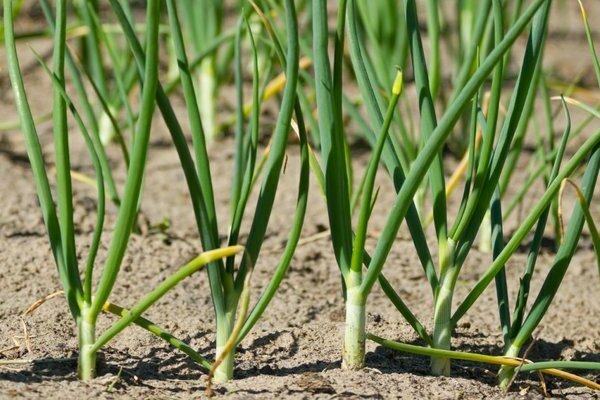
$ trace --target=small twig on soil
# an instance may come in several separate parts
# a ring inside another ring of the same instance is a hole
[[[537,336],[534,336],[525,351],[522,358],[520,365],[516,369],[517,373],[514,374],[512,378],[507,387],[507,391],[511,387],[513,383],[516,378],[518,372],[522,366],[526,363],[530,363],[531,361],[527,359],[527,356],[532,349],[537,339]],[[548,397],[547,387],[542,371],[537,371],[540,380],[540,384],[542,392],[545,397]]]
[[[0,360],[0,366],[13,365],[41,364],[44,363],[61,363],[77,361],[77,357],[71,357],[69,358],[58,358],[36,359],[22,359],[4,360]]]
[[[2,365],[0,365],[0,369],[8,370],[11,371],[15,372],[19,372],[22,371],[18,368],[14,368]]]
[[[24,333],[25,348],[26,347],[28,353],[32,353],[31,346],[30,338],[26,322],[25,321],[21,316],[20,318]]]
[[[5,354],[8,352],[19,349],[20,346],[14,345],[15,346],[10,346],[3,349],[0,349],[0,354],[6,355]]]
[[[540,384],[542,392],[544,396],[545,397],[550,397],[549,393],[548,392],[546,383],[542,372],[541,371],[537,371],[538,376],[540,380]]]
[[[123,372],[123,367],[120,367],[118,372],[116,376],[112,379],[112,381],[109,385],[106,390],[109,394],[110,393],[114,390],[115,385],[120,381],[122,372]]]
[[[330,235],[330,230],[328,229],[323,231],[304,238],[299,239],[297,244],[297,248],[305,245],[311,243],[321,240],[327,239]],[[285,245],[281,245],[268,249],[266,249],[261,253],[266,254],[270,254],[279,252],[285,248]],[[378,237],[381,233],[381,231],[373,229],[367,233],[369,238],[374,238]]]
[[[328,238],[330,234],[330,230],[325,230],[325,231],[317,233],[313,235],[300,239],[297,244],[297,248],[310,243],[324,239]],[[264,250],[262,254],[270,254],[279,252],[285,248],[285,245],[280,245],[273,248]]]
[[[27,308],[22,314],[22,316],[26,316],[31,314],[47,301],[51,299],[59,296],[64,294],[64,290],[61,290],[46,296],[36,301]]]

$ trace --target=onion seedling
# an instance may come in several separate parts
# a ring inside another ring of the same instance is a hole
[[[57,0],[56,5],[56,19],[52,78],[53,82],[53,126],[57,180],[57,207],[55,206],[40,144],[25,90],[16,48],[12,12],[4,13],[5,40],[9,73],[21,122],[22,129],[51,248],[65,294],[70,312],[77,325],[79,342],[78,375],[83,380],[92,379],[96,373],[96,358],[97,352],[179,282],[206,264],[224,257],[230,257],[242,250],[241,246],[233,246],[204,253],[192,260],[138,302],[128,313],[97,337],[96,326],[97,320],[114,287],[133,227],[137,208],[140,198],[158,78],[158,48],[157,43],[160,0],[150,0],[147,5],[146,58],[147,69],[144,75],[141,110],[136,129],[131,162],[127,175],[122,203],[119,211],[104,267],[94,292],[92,278],[104,222],[104,179],[97,151],[98,145],[90,136],[81,117],[66,93],[64,68],[66,41],[67,0]],[[98,195],[97,202],[97,221],[86,262],[83,279],[80,275],[75,245],[75,227],[73,221],[72,191],[70,174],[69,135],[67,124],[67,109],[71,110],[83,136],[95,170]],[[4,0],[4,10],[12,10],[12,0]]]
[[[216,382],[223,382],[233,378],[235,347],[229,351],[227,344],[233,341],[237,346],[258,320],[274,295],[288,268],[299,238],[306,210],[308,187],[308,151],[306,143],[306,134],[300,109],[296,105],[299,56],[296,13],[293,0],[285,0],[286,25],[288,30],[287,54],[281,57],[286,73],[286,83],[283,91],[281,107],[262,171],[262,183],[249,231],[244,253],[237,268],[233,257],[211,263],[207,268],[216,319],[216,357],[220,362],[214,373]],[[193,156],[189,149],[180,123],[164,91],[159,85],[156,100],[179,157],[189,190],[201,242],[205,251],[219,247],[220,237],[208,151],[202,118],[198,109],[199,98],[196,94],[175,1],[168,0],[167,4],[173,47],[177,56],[180,76],[193,143]],[[282,170],[292,118],[295,111],[300,142],[301,164],[297,205],[286,245],[279,262],[273,271],[271,280],[246,318],[242,315],[236,322],[236,313],[250,268],[256,264],[264,241],[277,190],[279,177]],[[237,196],[231,200],[232,214],[226,241],[232,246],[239,242],[243,219],[254,183],[258,181],[259,164],[257,159],[260,109],[261,101],[256,50],[251,30],[246,29],[252,45],[254,74],[252,114],[247,128],[238,139],[234,158],[238,164],[244,166],[242,179],[235,180]],[[117,12],[117,17],[134,52],[140,75],[146,70],[144,52],[128,19],[116,0],[110,0],[111,5]],[[234,329],[240,318],[244,318],[241,330]],[[246,26],[243,19],[239,21],[238,30]],[[237,35],[237,46],[242,35]]]
[[[522,348],[529,339],[543,318],[558,290],[579,242],[586,215],[585,210],[585,204],[589,203],[593,194],[600,169],[600,145],[596,145],[591,158],[588,163],[583,179],[583,188],[582,193],[584,204],[577,203],[571,217],[567,230],[543,285],[529,312],[525,318],[525,310],[529,289],[528,282],[531,277],[535,263],[535,256],[540,246],[535,247],[538,230],[530,252],[530,258],[534,260],[529,262],[520,286],[519,295],[514,313],[515,319],[511,323],[509,314],[505,313],[502,319],[503,330],[508,333],[505,336],[506,355],[510,357],[518,356]],[[514,368],[504,366],[499,372],[500,386],[506,389],[513,378],[515,372]],[[508,309],[508,298],[502,298]],[[600,366],[594,368],[600,370]]]
[[[350,207],[351,203],[349,184],[346,177],[351,166],[347,164],[346,147],[341,118],[342,107],[341,98],[341,60],[344,37],[345,13],[346,2],[341,2],[338,17],[333,70],[332,75],[327,46],[328,38],[326,2],[316,0],[313,4],[313,27],[315,79],[319,112],[319,127],[322,163],[321,172],[328,209],[333,245],[336,259],[341,270],[346,298],[346,323],[343,362],[344,366],[351,369],[361,368],[364,364],[365,328],[365,308],[366,298],[370,290],[364,291],[362,284],[362,250],[364,246],[367,225],[371,209],[375,175],[380,158],[390,155],[383,152],[387,139],[387,133],[393,117],[396,104],[400,96],[402,87],[402,75],[398,72],[392,88],[392,93],[385,119],[380,122],[380,131],[376,139],[375,150],[365,174],[359,221],[355,239],[350,220]]]
[[[491,1],[494,31],[494,46],[473,71],[468,73],[439,120],[434,109],[429,76],[420,35],[415,1],[404,1],[408,40],[419,103],[422,148],[409,170],[403,170],[397,150],[392,142],[384,140],[389,126],[373,86],[374,78],[363,57],[361,28],[358,23],[355,0],[340,2],[332,73],[327,47],[327,28],[326,3],[318,0],[313,3],[313,31],[315,55],[315,68],[324,178],[334,252],[346,287],[346,332],[344,348],[344,365],[350,368],[360,368],[364,363],[364,314],[368,296],[376,281],[385,282],[380,275],[401,223],[405,217],[434,297],[433,330],[431,337],[398,295],[388,287],[383,288],[399,310],[423,340],[435,349],[450,349],[451,334],[458,321],[482,293],[483,286],[477,286],[453,315],[451,308],[454,290],[459,274],[492,200],[528,96],[536,87],[534,75],[540,64],[550,0],[538,0],[531,3],[505,32],[501,1]],[[344,139],[341,118],[342,52],[346,17],[348,23],[352,60],[362,94],[367,104],[373,131],[380,132],[369,165],[369,171],[380,156],[394,180],[398,194],[372,256],[368,257],[364,249],[364,229],[374,203],[371,184],[365,186],[357,232],[352,231],[350,216],[348,180],[342,179],[349,167],[343,153]],[[453,226],[448,225],[443,162],[440,152],[464,110],[471,103],[473,107],[469,144],[470,148],[468,174],[460,209]],[[504,122],[499,122],[500,95],[504,76],[504,61],[514,42],[533,19],[531,33],[518,80]],[[424,180],[428,180],[433,199],[433,215],[438,245],[438,268],[434,266],[413,201],[415,194]],[[493,278],[528,233],[558,190],[558,185],[550,185],[547,191],[487,272]],[[561,179],[570,175],[600,139],[599,135],[593,135],[556,177]],[[434,356],[432,360],[432,373],[447,376],[450,372],[449,358]],[[481,113],[481,90],[491,74],[492,78],[492,92],[486,116]],[[480,123],[483,134],[482,145],[477,148],[475,131]],[[365,273],[360,266],[364,263],[367,267]],[[496,126],[502,126],[497,135]]]
[[[439,356],[454,359],[495,365],[506,366],[514,369],[519,372],[528,372],[537,371],[541,373],[556,376],[582,385],[596,390],[600,390],[600,384],[567,372],[563,369],[588,370],[600,368],[600,363],[595,362],[575,361],[555,361],[533,362],[528,360],[511,357],[501,356],[493,356],[469,352],[465,352],[437,349],[386,340],[375,335],[368,334],[368,338],[379,344],[392,349],[413,354],[427,356]]]
[[[559,208],[561,237],[564,237],[564,224],[562,216],[562,195],[567,185],[571,186],[575,191],[579,205],[581,208],[587,225],[589,230],[591,239],[594,247],[599,275],[600,277],[600,232],[590,210],[589,205],[581,188],[573,181],[567,178],[563,182],[559,194]]]
[[[113,140],[118,142],[125,152],[126,147],[120,127],[117,122],[119,113],[125,109],[130,129],[134,126],[134,118],[128,96],[134,88],[136,83],[135,66],[130,52],[126,48],[119,46],[119,41],[112,35],[107,33],[107,27],[98,23],[97,18],[101,3],[97,0],[76,0],[72,2],[74,11],[86,33],[80,39],[80,50],[77,55],[80,60],[83,71],[88,78],[99,100],[98,109],[91,112],[86,109],[86,115],[93,130],[97,130],[102,143],[106,146]],[[40,1],[48,20],[52,18],[49,14],[47,0]],[[121,1],[131,19],[133,14],[128,2]],[[111,64],[111,72],[107,71],[104,58],[108,54]],[[76,85],[79,78],[75,77],[74,81]],[[88,98],[83,101],[89,103]]]
[[[506,306],[501,315],[502,328],[504,333],[505,351],[507,356],[517,356],[543,318],[558,290],[578,245],[584,224],[587,220],[600,265],[600,258],[598,254],[598,233],[587,205],[591,202],[600,170],[600,145],[596,145],[585,169],[581,184],[581,188],[567,177],[563,177],[557,183],[557,175],[562,155],[570,128],[570,118],[567,110],[567,125],[561,146],[549,179],[548,186],[560,184],[560,193],[566,181],[576,188],[578,200],[572,213],[567,229],[564,233],[553,263],[535,300],[526,316],[525,311],[530,290],[529,285],[534,269],[544,230],[548,210],[547,208],[538,223],[529,253],[526,268],[520,282],[519,291],[512,321],[508,308],[508,296],[506,292],[502,293],[498,299]],[[580,2],[590,53],[592,58],[598,84],[600,87],[600,66],[590,31],[584,6]],[[506,389],[513,378],[515,371],[513,367],[503,366],[499,373],[500,386]],[[563,105],[566,111],[566,102],[562,99]]]
[[[85,117],[86,126],[90,134],[91,139],[97,143],[101,143],[101,136],[98,118],[90,100],[84,81],[77,64],[76,59],[68,46],[64,49],[65,55],[65,64],[68,69],[71,81],[77,94],[79,103]],[[96,146],[96,151],[99,161],[108,196],[117,208],[120,205],[121,201],[113,176],[113,172],[110,167],[107,155],[104,146]],[[54,31],[56,23],[51,7],[48,0],[40,0],[40,5],[51,30]],[[126,163],[128,165],[128,155],[127,148],[120,135],[121,141],[121,145]],[[101,96],[100,98],[102,104],[106,105]],[[133,131],[134,127],[132,123],[129,128]],[[97,87],[92,81],[92,87]],[[104,111],[109,111],[107,106]],[[119,73],[114,75],[118,77]]]
[[[225,6],[221,0],[207,0],[200,6],[193,0],[182,0],[179,5],[186,42],[190,44],[191,54],[195,56],[202,53],[207,45],[221,34],[223,25]],[[204,132],[208,142],[214,141],[218,134],[216,115],[216,109],[219,87],[222,83],[224,70],[218,62],[217,52],[213,52],[210,56],[204,58],[197,69],[196,76],[196,85],[198,96],[198,105],[203,123]],[[173,55],[177,60],[177,52],[173,51]]]

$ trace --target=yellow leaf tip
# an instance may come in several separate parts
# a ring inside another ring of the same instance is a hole
[[[402,70],[398,67],[397,71],[392,90],[393,95],[400,95],[403,85],[403,75]]]

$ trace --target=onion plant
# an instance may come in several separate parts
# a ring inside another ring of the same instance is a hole
[[[581,182],[581,188],[568,178],[555,182],[566,143],[566,139],[570,129],[570,119],[567,112],[567,127],[554,165],[548,181],[549,186],[555,183],[561,183],[561,193],[566,181],[575,187],[578,196],[578,200],[569,220],[568,226],[561,238],[561,242],[552,265],[538,294],[525,317],[525,311],[530,290],[529,283],[534,272],[537,257],[541,244],[549,208],[547,207],[538,222],[532,243],[528,255],[526,267],[520,281],[519,290],[515,307],[512,317],[508,310],[509,301],[507,291],[498,292],[498,300],[501,305],[501,321],[507,356],[518,356],[523,347],[530,338],[544,316],[559,288],[573,256],[578,246],[584,224],[587,221],[598,257],[598,233],[587,205],[591,203],[600,170],[600,145],[596,145],[586,166]],[[599,87],[600,87],[600,65],[590,31],[584,7],[580,2],[589,47]],[[500,387],[507,388],[513,378],[515,370],[511,367],[505,366],[499,371]],[[506,286],[505,277],[501,273],[495,280],[502,286]],[[500,219],[497,219],[498,227],[501,231]]]
[[[422,44],[415,1],[404,0],[405,25],[408,32],[408,44],[419,102],[419,122],[422,147],[409,169],[404,169],[393,141],[386,139],[392,111],[384,112],[384,104],[376,89],[374,72],[368,65],[363,46],[364,29],[358,18],[356,1],[340,1],[336,28],[333,67],[327,50],[328,28],[325,2],[313,1],[313,24],[315,71],[322,152],[322,163],[334,252],[346,286],[346,332],[344,348],[344,365],[350,368],[360,368],[364,363],[364,315],[369,293],[378,279],[402,221],[405,217],[434,298],[433,331],[430,335],[398,295],[388,287],[384,289],[395,305],[423,340],[436,349],[449,350],[452,332],[459,320],[473,304],[521,243],[549,204],[556,196],[560,180],[570,175],[592,150],[600,139],[598,134],[593,135],[557,174],[558,181],[549,185],[545,193],[511,239],[498,254],[485,276],[453,314],[452,307],[454,289],[461,270],[491,204],[523,113],[523,106],[536,87],[535,72],[539,70],[550,4],[548,0],[533,1],[506,29],[501,1],[490,1],[493,46],[472,71],[468,71],[438,120],[430,84],[431,80]],[[365,182],[360,215],[356,231],[351,230],[349,180],[343,178],[349,168],[344,152],[344,135],[341,115],[342,57],[346,20],[348,25],[352,62],[371,121],[371,132],[378,132],[368,170],[372,171],[380,157],[393,178],[398,194],[376,246],[370,258],[364,248],[364,233],[370,212],[374,206],[372,183],[369,177]],[[466,182],[460,208],[453,225],[448,222],[444,167],[440,152],[465,109],[471,107],[472,111],[469,126],[469,155]],[[531,22],[530,33],[519,76],[504,120],[499,117],[501,93],[505,75],[505,59],[515,41]],[[433,216],[438,247],[436,268],[423,233],[424,226],[415,210],[414,197],[424,179],[428,182],[432,196]],[[432,373],[442,375],[450,374],[450,359],[437,355],[432,358]],[[491,78],[491,92],[487,114],[482,112],[483,87]],[[476,146],[476,131],[480,126],[482,133],[481,146]],[[387,102],[393,105],[395,100],[392,94]]]
[[[447,350],[443,350],[387,340],[372,334],[368,334],[369,339],[384,346],[395,350],[423,356],[430,356],[435,355],[453,359],[495,365],[505,366],[513,369],[517,372],[536,372],[563,378],[595,390],[600,390],[600,384],[571,373],[563,370],[565,369],[582,370],[592,370],[600,368],[600,363],[595,362],[577,361],[553,361],[531,362],[529,360],[512,357],[498,356],[493,356],[485,354]]]
[[[428,58],[427,73],[430,87],[431,101],[438,109],[445,109],[475,71],[477,66],[494,47],[494,27],[491,1],[456,1],[451,8],[440,2],[428,1],[424,3],[427,19],[421,23],[427,30]],[[405,25],[395,27],[395,33],[387,32],[388,20],[406,20],[403,9],[393,4],[393,10],[387,1],[382,1],[371,7],[358,1],[358,23],[362,32],[358,39],[364,46],[362,62],[374,88],[374,95],[381,107],[383,88],[389,87],[392,75],[387,67],[392,61],[405,69],[409,68],[409,43]],[[417,124],[412,119],[414,106],[406,98],[400,105],[401,111],[393,121],[390,132],[390,139],[396,149],[397,156],[405,170],[409,169],[419,150],[424,144],[424,136],[419,134]],[[515,142],[509,153],[507,164],[501,178],[501,196],[505,195],[510,180],[523,151],[526,135],[534,119],[534,102],[536,90],[532,90],[531,95],[525,105],[515,137]],[[452,140],[448,140],[445,146],[450,151],[463,156],[463,167],[467,165],[469,136],[473,115],[471,107],[465,107],[461,113],[460,124],[452,133]],[[426,226],[433,221],[433,214],[425,208],[428,189],[427,181],[423,181],[414,202]],[[501,11],[507,26],[512,24],[521,12],[524,2],[503,2]],[[518,63],[510,49],[505,56],[504,65]],[[546,89],[546,83],[541,71],[535,78],[541,91]],[[480,235],[481,250],[489,249],[489,235]],[[484,91],[481,107],[483,113],[487,113],[487,98],[490,92]],[[453,179],[446,189],[448,197],[454,190],[457,179]],[[465,167],[452,173],[458,178],[464,176]],[[357,123],[362,123],[356,113],[347,112]],[[489,231],[489,213],[484,220],[485,232]],[[451,89],[440,90],[440,82]],[[366,139],[372,142],[372,135],[365,134]],[[360,128],[366,134],[370,129]],[[553,122],[556,111],[551,116]]]
[[[220,35],[223,29],[225,7],[223,2],[218,0],[204,1],[201,7],[192,0],[185,0],[180,2],[179,6],[181,14],[183,32],[191,55],[195,56],[203,52],[208,44]],[[198,105],[202,119],[205,134],[209,143],[216,138],[218,131],[216,115],[217,111],[216,107],[219,90],[225,74],[230,72],[228,68],[223,68],[226,64],[219,64],[218,53],[215,52],[203,59],[196,72],[196,87],[199,98]],[[177,59],[177,51],[173,54]],[[231,57],[227,57],[227,61],[231,61]]]
[[[243,339],[258,320],[274,295],[288,268],[300,235],[307,203],[308,183],[308,150],[306,144],[306,134],[300,109],[296,105],[296,96],[299,56],[296,12],[293,1],[289,0],[285,2],[286,24],[288,31],[287,52],[280,48],[282,65],[285,69],[286,81],[282,96],[281,106],[264,165],[260,169],[258,164],[261,95],[256,50],[252,33],[245,22],[250,10],[242,12],[235,46],[239,46],[244,30],[251,43],[254,70],[252,95],[253,101],[252,114],[245,129],[238,130],[234,157],[235,169],[242,172],[233,181],[235,195],[231,199],[231,219],[227,234],[227,242],[233,246],[240,241],[243,220],[254,184],[262,178],[258,198],[245,245],[244,255],[237,266],[233,257],[210,263],[207,268],[216,319],[216,358],[219,362],[214,371],[214,377],[219,383],[233,378],[235,347]],[[206,251],[219,247],[221,226],[218,221],[208,152],[209,148],[198,103],[201,97],[196,93],[175,0],[168,0],[167,5],[173,48],[176,54],[193,145],[190,152],[181,124],[160,84],[156,94],[156,101],[171,136],[183,170],[192,202],[200,239]],[[256,264],[264,241],[277,190],[279,177],[282,171],[292,118],[295,111],[300,142],[301,164],[297,205],[293,218],[286,246],[268,284],[247,317],[240,312],[236,321],[236,314],[250,269]],[[132,47],[140,75],[145,74],[147,69],[147,56],[134,33],[132,25],[116,0],[111,1],[126,37]],[[236,64],[241,65],[241,51],[236,51]],[[242,96],[241,80],[238,80],[237,96]],[[189,345],[177,345],[191,355]]]
[[[14,1],[12,7],[11,11],[13,15],[13,18],[17,16],[20,12],[22,8],[23,2],[23,0],[17,0],[19,1]],[[4,41],[4,25],[0,26],[0,40]],[[3,9],[3,12],[6,12],[5,9]]]
[[[201,52],[203,46],[213,38],[217,36],[223,23],[224,11],[224,6],[222,2],[211,0],[207,2],[200,8],[191,1],[185,1],[179,6],[183,9],[184,25],[188,33],[187,39],[195,53]],[[198,94],[202,97],[199,102],[200,113],[204,122],[204,126],[205,132],[210,139],[214,138],[216,133],[216,106],[215,102],[217,91],[216,77],[217,71],[216,58],[214,55],[203,60],[199,68],[198,75]]]
[[[505,340],[515,343],[510,337],[518,331],[518,341],[515,345],[519,350],[539,321],[560,283],[559,277],[569,263],[573,247],[561,247],[557,260],[558,267],[549,275],[534,307],[522,325],[525,300],[531,272],[529,265],[523,280],[518,308],[515,332],[511,332],[506,283],[503,273],[504,265],[537,222],[538,226],[536,237],[543,231],[551,202],[555,199],[562,180],[571,175],[597,146],[600,139],[599,132],[592,135],[567,163],[560,168],[568,136],[568,128],[559,147],[552,155],[553,169],[546,191],[507,243],[503,243],[501,228],[502,218],[498,185],[510,148],[515,145],[515,136],[525,104],[536,88],[535,74],[540,67],[541,54],[548,17],[550,2],[534,2],[524,11],[507,32],[503,31],[503,23],[500,2],[492,1],[492,11],[494,19],[494,48],[482,62],[459,92],[436,126],[435,117],[431,104],[425,61],[417,27],[415,3],[407,0],[406,16],[410,39],[410,48],[420,104],[422,135],[428,131],[433,131],[407,177],[390,216],[402,215],[408,208],[408,202],[401,207],[401,200],[407,201],[419,183],[411,178],[429,176],[429,180],[439,182],[430,182],[434,208],[433,216],[438,237],[439,279],[432,284],[435,304],[431,342],[435,349],[449,349],[452,330],[495,277],[499,301],[499,307]],[[467,93],[474,98],[474,118],[470,129],[469,158],[464,194],[454,226],[447,230],[443,184],[444,176],[430,164],[436,162],[435,151],[440,149],[443,129],[451,121],[455,122],[460,108],[466,105],[458,102]],[[451,307],[454,289],[461,268],[470,250],[488,209],[491,209],[494,232],[494,262],[453,314]],[[510,50],[510,45],[504,46],[508,38],[526,26],[525,18],[533,18],[526,52],[506,116],[502,124],[498,117],[501,84],[504,76],[502,58],[496,58],[497,53]],[[490,73],[493,69],[492,89],[487,116],[478,110],[481,97],[473,86],[482,72]],[[389,247],[400,223],[390,218],[375,251]],[[432,354],[432,372],[436,374],[450,374],[449,358]],[[586,188],[592,187],[598,172],[595,165],[590,161]],[[480,123],[483,134],[481,148],[476,146],[475,130]],[[576,242],[581,229],[574,225],[570,240]],[[501,374],[508,375],[505,371],[514,371],[514,367],[504,367]],[[518,350],[508,350],[508,355],[515,356]],[[415,322],[412,317],[408,319],[414,327]],[[417,247],[426,244],[415,241]],[[496,65],[488,65],[495,58]],[[506,385],[507,379],[503,377],[502,384]],[[496,126],[502,127],[496,135]],[[425,341],[430,341],[417,331]]]
[[[548,205],[538,223],[524,274],[520,281],[520,286],[512,322],[511,316],[508,312],[508,297],[505,291],[499,293],[499,302],[501,306],[501,322],[504,335],[506,355],[510,357],[517,357],[525,344],[529,340],[545,314],[557,292],[578,245],[585,220],[585,204],[589,204],[593,194],[600,169],[600,145],[596,145],[587,166],[582,181],[582,193],[584,204],[577,203],[569,221],[567,230],[543,285],[525,317],[525,309],[529,292],[529,283],[534,270],[536,258],[541,242],[545,220],[549,207]],[[515,371],[514,367],[505,366],[499,372],[500,386],[506,389],[512,380]],[[497,282],[506,282],[500,274]],[[556,164],[553,172],[558,169]],[[600,365],[594,368],[599,369]]]
[[[65,63],[72,83],[75,89],[85,123],[91,139],[101,143],[101,131],[99,117],[90,99],[89,91],[86,86],[84,77],[91,77],[85,68],[80,68],[80,64],[77,61],[77,56],[73,54],[70,48],[66,47],[64,51]],[[121,199],[115,183],[105,148],[97,146],[96,151],[101,169],[106,188],[106,193],[109,198],[117,208],[121,204]],[[50,29],[54,32],[56,24],[56,19],[48,0],[40,0],[40,5],[48,23]],[[119,132],[118,136],[126,165],[129,165],[129,160],[128,147],[118,129],[117,123],[112,119],[115,132]],[[112,116],[107,103],[104,97],[98,96],[99,101],[103,106],[105,116]],[[90,79],[91,86],[99,92],[98,86]],[[128,127],[133,131],[134,127],[133,120]],[[118,70],[115,76],[120,77]]]
[[[81,26],[86,28],[86,34],[80,38],[80,50],[78,55],[83,71],[89,77],[93,87],[99,98],[99,102],[93,115],[96,120],[92,122],[98,130],[103,144],[107,145],[111,141],[116,140],[124,147],[123,137],[116,123],[120,112],[124,110],[127,114],[130,129],[133,123],[133,117],[128,97],[136,85],[135,66],[130,52],[120,44],[118,31],[116,36],[108,33],[106,27],[98,23],[97,18],[101,3],[96,0],[78,0],[72,2],[75,14],[79,19]],[[127,11],[129,18],[134,18],[128,1],[121,1]],[[105,61],[105,55],[109,56],[111,68],[110,73],[107,69]]]
[[[137,208],[140,198],[158,79],[158,26],[160,1],[152,0],[147,3],[146,24],[146,66],[141,107],[122,201],[101,275],[94,290],[93,273],[97,260],[96,256],[104,226],[105,202],[104,177],[97,150],[102,145],[89,134],[83,121],[65,90],[65,74],[64,70],[66,45],[65,32],[67,17],[67,1],[58,0],[55,9],[56,21],[54,37],[54,50],[52,71],[44,64],[53,81],[53,126],[56,174],[57,206],[54,201],[42,151],[25,90],[16,50],[12,12],[4,13],[5,40],[9,73],[21,122],[22,130],[53,255],[71,314],[77,326],[79,342],[78,375],[83,380],[94,378],[96,371],[96,358],[97,352],[179,282],[206,264],[224,257],[231,257],[242,249],[239,245],[204,253],[192,260],[138,302],[129,312],[98,336],[96,330],[97,320],[114,287],[134,224]],[[83,279],[80,274],[75,243],[76,238],[73,217],[73,193],[70,175],[69,130],[67,123],[67,109],[71,110],[86,144],[96,174],[97,198],[97,220],[84,268]],[[12,0],[4,0],[4,10],[12,10]]]

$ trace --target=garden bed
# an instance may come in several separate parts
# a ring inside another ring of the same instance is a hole
[[[366,369],[352,372],[341,368],[344,309],[339,274],[329,241],[327,207],[311,175],[309,204],[302,236],[286,278],[259,323],[237,349],[235,380],[214,387],[216,397],[269,399],[400,398],[478,399],[539,398],[545,393],[571,399],[595,399],[598,394],[568,381],[546,377],[542,384],[536,373],[518,375],[508,394],[497,388],[497,367],[458,361],[452,363],[452,377],[431,377],[428,358],[396,352],[367,341]],[[33,360],[29,363],[0,365],[0,398],[43,398],[88,399],[137,398],[167,399],[201,398],[206,387],[206,375],[183,354],[138,327],[129,327],[101,351],[97,379],[85,383],[76,379],[77,349],[76,329],[63,296],[53,297],[27,316],[22,313],[35,302],[61,289],[44,227],[22,136],[14,130],[0,133],[0,359]],[[132,237],[111,302],[128,307],[201,250],[183,174],[165,128],[155,115],[142,202],[141,233]],[[591,239],[585,233],[565,278],[528,351],[527,358],[538,360],[572,359],[600,362],[600,281]],[[207,276],[203,270],[183,282],[143,315],[214,358],[214,318]],[[295,205],[299,159],[297,145],[291,145],[266,239],[251,283],[253,300],[266,285],[285,243]],[[429,331],[433,301],[407,229],[403,226],[383,270],[387,277]],[[503,354],[495,291],[491,285],[459,324],[452,341],[453,349],[495,355]],[[567,82],[574,75],[592,73],[582,29],[573,30],[559,22],[544,56],[553,77]],[[423,344],[377,286],[367,305],[367,331],[402,342]],[[230,167],[233,155],[233,140],[227,136],[211,146],[210,154],[220,220],[227,221]],[[95,191],[80,182],[74,182],[75,219],[79,248],[85,250],[95,223]],[[462,300],[491,262],[491,255],[474,249],[467,260],[456,289],[455,302]],[[396,195],[383,169],[376,179],[381,188],[376,212],[371,218],[367,248],[372,247],[386,219],[385,211]],[[51,97],[35,93],[50,93],[53,87],[38,66],[28,71],[25,78],[35,112],[48,112]],[[0,48],[0,114],[4,120],[17,120]],[[554,258],[552,246],[542,248],[531,291],[536,294]],[[528,253],[524,249],[511,258],[506,268],[510,288],[516,288]],[[92,173],[82,141],[77,137],[73,142],[72,161],[75,171]],[[124,183],[124,168],[116,144],[108,149],[118,186]],[[361,172],[369,159],[361,140],[353,140],[352,158]],[[52,149],[51,123],[40,124],[40,139],[45,150]],[[524,153],[514,181],[523,181],[527,175],[524,167],[533,152]],[[526,210],[543,192],[541,184],[533,188],[522,207]],[[522,215],[517,212],[504,228],[508,238]],[[600,214],[600,192],[597,188],[591,210],[596,219]],[[578,9],[569,6],[568,19],[580,29]],[[115,220],[115,207],[107,208],[107,233]],[[98,258],[102,261],[111,235],[105,235]],[[599,16],[600,7],[589,1],[589,15]],[[113,316],[101,316],[98,329],[104,329]],[[587,378],[598,382],[598,373],[582,373]],[[33,62],[25,47],[20,48],[24,59]],[[447,163],[459,163],[451,154],[445,155]],[[177,112],[185,112],[184,106],[176,100]],[[167,219],[171,225],[164,230],[159,225]],[[574,121],[583,115],[573,110]],[[47,49],[47,41],[36,44]],[[457,198],[450,208],[458,208]],[[566,194],[572,204],[574,196]]]

